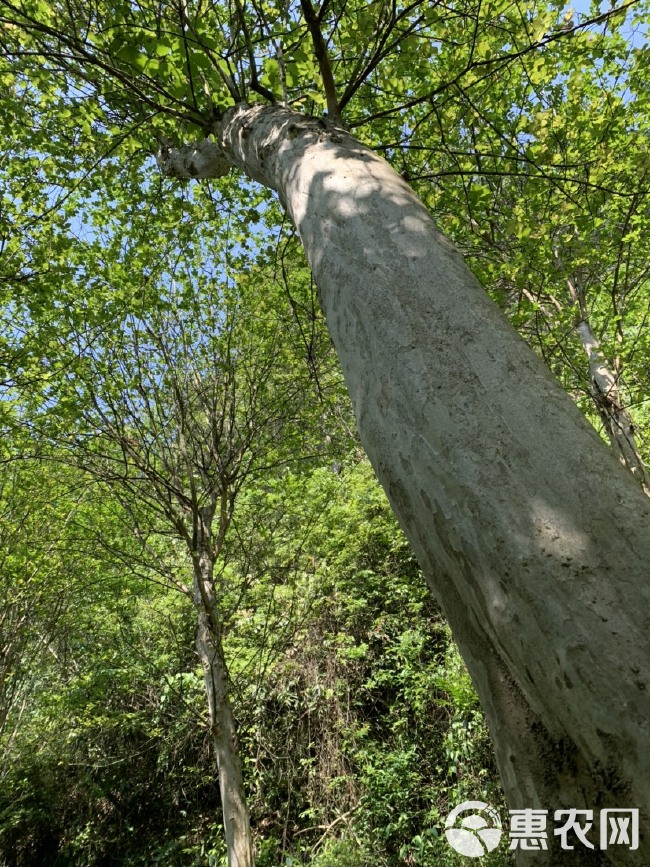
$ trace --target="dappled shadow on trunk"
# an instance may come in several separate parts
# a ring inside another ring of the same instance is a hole
[[[465,266],[458,252],[434,227],[426,210],[389,166],[342,131],[311,128],[299,148],[287,139],[274,157],[278,189],[300,233],[317,281],[328,325],[341,360],[365,448],[459,642],[487,712],[510,807],[572,808],[639,807],[646,819],[650,796],[649,703],[647,685],[650,536],[650,505],[540,361],[520,339]],[[639,852],[617,851],[615,863],[646,864],[649,859],[647,839]],[[574,856],[583,864],[601,862],[602,853],[584,850]],[[571,863],[568,851],[535,863]]]

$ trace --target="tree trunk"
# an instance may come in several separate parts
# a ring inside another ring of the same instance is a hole
[[[639,807],[643,832],[650,806],[649,596],[650,502],[603,444],[568,397],[487,296],[452,244],[439,233],[423,205],[386,162],[346,133],[279,107],[236,107],[216,129],[222,159],[241,168],[248,176],[277,191],[303,241],[352,400],[363,445],[450,624],[486,711],[509,808],[568,808]],[[650,864],[648,834],[635,852],[620,846],[603,853],[582,847],[563,852],[549,828],[549,851],[530,854],[531,865],[606,864]],[[160,158],[168,172],[201,177],[202,164],[190,147]]]
[[[224,829],[227,848],[228,867],[254,867],[254,852],[248,812],[245,795],[236,728],[229,700],[229,677],[222,646],[220,626],[214,593],[213,576],[213,565],[208,554],[201,554],[195,563],[194,600],[198,615],[196,638],[196,648],[204,669],[204,676],[209,709],[210,730],[217,760]]]
[[[622,401],[617,378],[602,352],[598,341],[587,320],[583,318],[577,323],[576,327],[589,362],[589,369],[592,395],[610,440],[614,452],[637,480],[646,494],[650,496],[650,475],[640,455],[637,445],[633,422]]]

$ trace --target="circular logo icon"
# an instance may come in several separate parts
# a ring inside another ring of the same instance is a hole
[[[496,810],[485,803],[480,801],[466,801],[454,808],[447,818],[445,824],[445,835],[452,848],[462,855],[469,857],[482,857],[496,848],[500,841],[502,834],[502,827],[500,818]],[[463,812],[470,814],[462,817]]]

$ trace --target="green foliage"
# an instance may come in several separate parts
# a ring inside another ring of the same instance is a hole
[[[492,762],[477,702],[442,621],[366,463],[355,458],[338,473],[329,468],[280,474],[270,490],[268,478],[247,494],[254,508],[241,510],[239,530],[249,538],[249,547],[232,557],[231,571],[258,564],[245,606],[232,612],[225,645],[232,670],[254,825],[260,844],[260,864],[368,863],[399,864],[406,858],[425,865],[446,810],[464,796],[483,796],[498,804]],[[70,599],[65,625],[48,625],[52,653],[34,636],[22,653],[41,674],[15,728],[0,743],[6,757],[0,808],[0,851],[9,867],[39,863],[102,864],[118,855],[122,864],[220,864],[223,852],[213,767],[205,735],[202,680],[191,649],[192,615],[179,594],[135,577],[107,580],[116,567],[107,551],[98,565],[102,576],[92,594]],[[114,541],[127,531],[107,499]],[[265,530],[275,502],[283,505],[270,540]],[[305,533],[305,502],[318,517]],[[91,551],[80,550],[79,569],[87,571]],[[83,515],[75,514],[75,533],[85,530]],[[260,501],[267,504],[267,522],[260,522]],[[43,586],[54,604],[56,584]],[[67,664],[63,666],[59,642],[64,642]]]
[[[83,608],[78,605],[64,632],[71,663],[63,669],[59,655],[50,662],[43,651],[37,659],[42,678],[11,737],[0,740],[3,751],[3,784],[0,799],[0,851],[7,865],[55,864],[93,865],[117,859],[126,864],[188,864],[185,853],[214,847],[213,827],[205,820],[218,804],[205,736],[195,723],[204,703],[191,648],[192,625],[179,598],[132,579],[123,590],[129,591],[127,600],[112,612],[107,609],[111,596],[101,584]],[[31,645],[31,654],[38,653],[38,645]]]
[[[486,729],[471,684],[442,620],[366,462],[351,461],[338,472],[323,468],[300,478],[285,473],[275,489],[283,504],[282,520],[274,525],[275,551],[295,554],[290,570],[279,571],[273,560],[252,588],[248,610],[232,621],[226,641],[232,659],[255,659],[261,637],[266,661],[261,681],[250,685],[240,712],[245,754],[257,755],[248,768],[253,789],[253,818],[276,815],[277,827],[297,842],[281,850],[305,865],[316,851],[319,858],[349,857],[351,863],[400,864],[406,858],[425,865],[447,811],[463,799],[480,796],[498,805],[500,801]],[[319,853],[330,835],[345,838],[329,855]],[[292,530],[302,526],[298,559]],[[275,604],[260,605],[271,588]],[[300,511],[302,522],[294,521],[293,510]]]

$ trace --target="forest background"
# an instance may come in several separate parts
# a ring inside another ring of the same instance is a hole
[[[162,176],[154,156],[177,126],[197,135],[191,109],[208,81],[217,110],[230,104],[227,66],[214,86],[214,66],[180,38],[150,38],[133,23],[148,4],[112,4],[131,26],[110,45],[117,70],[133,69],[172,97],[167,110],[131,114],[123,93],[105,94],[108,109],[42,57],[26,19],[51,23],[57,4],[0,2],[1,83],[0,407],[0,861],[8,867],[32,865],[222,865],[227,857],[211,727],[219,697],[206,697],[200,642],[201,616],[218,609],[227,698],[233,714],[258,867],[460,864],[441,835],[445,814],[464,799],[504,805],[484,718],[469,676],[359,442],[353,414],[298,239],[274,194],[234,174],[198,184]],[[650,452],[649,187],[650,10],[644,2],[576,10],[559,3],[458,3],[454,7],[333,2],[320,8],[333,16],[332,41],[348,129],[392,163],[415,190],[496,301],[647,493]],[[309,4],[285,6],[282,40],[270,31],[249,96],[270,94],[316,117],[331,109],[316,44],[309,43]],[[223,13],[266,26],[274,4],[234,4]],[[231,60],[253,69],[247,37]],[[206,569],[216,598],[196,593]],[[504,850],[482,864],[510,864]]]

